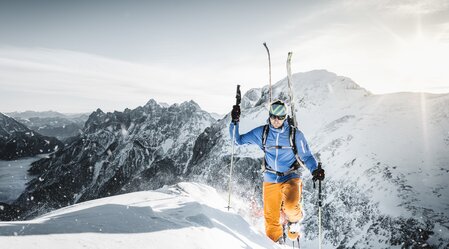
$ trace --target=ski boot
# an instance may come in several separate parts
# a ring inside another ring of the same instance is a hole
[[[299,222],[292,222],[294,223],[288,222],[288,225],[287,236],[291,241],[295,241],[299,240],[299,239],[300,233],[299,235],[300,230],[300,226]]]

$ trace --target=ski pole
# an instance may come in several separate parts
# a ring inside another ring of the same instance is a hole
[[[321,211],[322,207],[321,188],[321,180],[318,180],[318,220],[319,238],[319,249],[323,248],[322,247],[322,215]],[[322,165],[321,162],[318,162],[318,169],[322,169]],[[313,187],[316,188],[315,183],[314,181],[313,183]]]
[[[268,56],[269,66],[269,91],[270,95],[269,99],[269,103],[271,103],[272,99],[271,82],[271,58],[269,49],[266,43],[264,41],[263,45],[265,46]]]
[[[229,176],[228,191],[228,207],[227,205],[228,211],[229,211],[231,207],[231,199],[232,181],[232,176],[233,166],[234,154],[235,138],[235,134],[237,122],[234,122],[233,132],[232,141],[231,140],[232,146],[231,163]],[[237,85],[236,100],[236,105],[239,105],[241,101],[241,98],[240,85]]]

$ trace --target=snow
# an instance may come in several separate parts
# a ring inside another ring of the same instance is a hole
[[[338,189],[347,186],[353,186],[365,195],[374,217],[411,218],[428,221],[437,226],[447,226],[449,196],[448,192],[449,132],[449,94],[402,93],[375,95],[359,87],[349,79],[321,70],[293,75],[293,81],[299,127],[304,133],[313,152],[319,152],[326,172],[326,185],[329,192],[323,203],[343,213],[346,204],[338,206],[339,200]],[[388,244],[389,236],[372,235],[373,220],[358,227],[333,229],[332,237],[344,234],[333,248],[345,238],[345,247],[360,248],[361,243],[368,243],[365,247],[381,248]],[[241,134],[265,123],[268,112],[265,105],[253,106],[261,101],[268,103],[267,96],[260,97],[260,92],[269,93],[265,86],[261,91],[252,89],[243,98],[240,130]],[[261,157],[258,146],[238,146],[235,151],[238,157]],[[273,100],[288,91],[285,78],[273,86]],[[353,213],[349,216],[341,215],[348,223],[354,217],[363,218],[368,216]],[[438,239],[443,238],[447,241],[447,233],[442,232],[434,234]],[[311,200],[304,194],[306,203]],[[312,221],[304,226],[311,227]],[[304,179],[308,181],[308,176],[304,174]],[[311,206],[306,204],[306,212]],[[347,193],[343,196],[348,196],[353,193]],[[231,153],[229,145],[227,153]],[[324,231],[328,236],[330,231]]]
[[[167,153],[169,149],[173,146],[174,140],[170,138],[168,139],[166,139],[161,145],[162,150],[163,148],[164,153]]]
[[[104,160],[100,161],[95,163],[94,172],[92,179],[92,183],[90,184],[94,185],[96,182],[100,173],[100,171],[104,162]]]
[[[324,71],[314,71],[307,73],[294,75],[293,80],[299,126],[306,136],[312,151],[321,153],[321,160],[326,171],[324,205],[334,209],[332,215],[347,223],[348,227],[332,226],[340,223],[328,221],[324,234],[328,240],[335,239],[334,244],[327,244],[323,248],[335,248],[338,243],[346,247],[395,248],[387,241],[392,238],[390,228],[377,225],[380,216],[410,218],[433,222],[435,235],[427,241],[436,245],[439,238],[447,239],[447,215],[449,211],[448,177],[449,145],[449,95],[438,95],[406,93],[374,95],[357,86],[349,79]],[[273,248],[274,244],[263,236],[263,219],[249,220],[247,204],[233,198],[232,203],[237,213],[224,211],[227,204],[216,191],[204,185],[189,183],[182,183],[156,191],[141,192],[97,200],[65,208],[27,222],[0,223],[0,236],[0,242],[20,248],[42,243],[60,246],[67,242],[79,247],[115,248],[119,247],[152,248],[221,248]],[[253,89],[243,97],[240,133],[244,133],[267,122],[267,105],[254,106],[266,89]],[[306,219],[303,228],[308,230],[302,243],[303,248],[317,248],[316,235],[310,229],[315,223],[313,198],[316,194],[310,192],[310,172],[304,172],[304,210]],[[211,123],[200,119],[184,123],[177,137],[163,139],[157,144],[165,154],[192,137],[191,131],[196,122],[205,123],[203,129]],[[227,125],[230,116],[221,130],[224,146],[217,146],[215,158],[231,154],[231,144]],[[237,146],[235,152],[238,157],[262,158],[263,152],[256,146]],[[273,87],[274,96],[286,92],[286,81],[282,80]],[[134,137],[133,128],[122,129],[122,136],[129,138]],[[94,176],[96,180],[101,164],[96,162]],[[133,143],[127,143],[123,150],[128,152]],[[121,166],[127,157],[118,155]],[[182,164],[186,173],[191,154],[186,164]],[[213,160],[203,164],[215,166]],[[391,219],[393,229],[397,219]],[[250,221],[250,226],[242,217]],[[21,238],[15,240],[13,234]],[[370,214],[363,213],[367,208]],[[357,208],[345,209],[352,206]]]
[[[8,249],[23,248],[64,248],[70,244],[70,248],[181,248],[208,248],[280,248],[261,233],[252,227],[237,213],[225,211],[226,202],[215,189],[202,184],[185,182],[169,187],[165,187],[155,191],[144,191],[104,198],[77,204],[54,211],[29,221],[5,222],[0,222],[0,244],[8,245]]]

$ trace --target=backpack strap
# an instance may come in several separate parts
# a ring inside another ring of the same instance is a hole
[[[295,162],[294,166],[295,164],[297,168],[301,167],[305,167],[304,163],[300,158],[298,154],[297,148],[296,145],[296,132],[297,128],[295,127],[296,126],[290,125],[290,144],[292,148],[294,154],[297,162],[297,165]]]
[[[264,156],[261,167],[262,173],[266,171],[267,170],[266,165],[265,155],[266,153],[266,141],[268,136],[269,128],[269,124],[266,124],[264,127],[262,135],[262,148],[264,152]]]
[[[264,154],[266,154],[266,149],[268,148],[272,148],[281,149],[290,148],[292,149],[296,159],[295,163],[292,164],[290,169],[288,171],[284,172],[280,172],[267,168],[267,164],[265,159],[265,155],[264,156],[261,167],[262,173],[267,172],[269,172],[275,174],[279,176],[283,176],[288,175],[295,172],[295,171],[301,167],[305,167],[304,163],[300,158],[297,152],[296,141],[295,143],[296,133],[296,128],[293,124],[292,126],[292,121],[290,117],[289,116],[288,121],[290,130],[289,131],[289,137],[290,147],[282,146],[274,146],[266,147],[266,141],[268,136],[269,130],[269,124],[265,124],[262,135],[262,148],[264,152]]]
[[[262,144],[264,152],[265,152],[266,141],[268,136],[269,128],[269,124],[265,124],[267,125],[264,125],[262,136]]]

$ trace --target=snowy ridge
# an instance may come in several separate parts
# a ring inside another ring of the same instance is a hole
[[[312,72],[293,74],[293,81],[299,127],[304,133],[313,152],[319,153],[327,174],[324,186],[324,218],[325,248],[334,248],[339,246],[361,248],[365,247],[382,248],[419,246],[424,248],[441,247],[449,244],[449,182],[449,111],[449,94],[404,93],[373,95],[349,79],[323,70],[317,70]],[[231,117],[227,117],[214,125],[199,136],[190,165],[191,175],[216,187],[225,186],[230,162],[230,140],[228,127]],[[239,187],[234,188],[235,194],[251,198],[261,198],[259,167],[263,153],[255,146],[237,146],[236,151],[234,184]],[[244,133],[267,122],[268,86],[261,89],[251,89],[242,97],[242,114],[239,132]],[[306,242],[316,240],[316,191],[312,187],[309,171],[304,171],[304,186],[303,205],[307,215],[303,222]],[[273,85],[273,98],[279,98],[288,102],[286,78]]]
[[[255,230],[240,216],[225,209],[226,203],[215,189],[201,184],[184,182],[154,191],[145,191],[126,194],[89,201],[59,209],[29,221],[7,222],[0,222],[0,244],[8,244],[8,249],[35,248],[62,248],[68,245],[72,248],[130,248],[193,248],[197,249],[224,248],[278,248],[275,244],[259,232]],[[48,234],[52,236],[42,236]]]
[[[324,230],[324,248],[449,248],[449,185],[447,181],[449,174],[449,94],[404,93],[373,95],[349,79],[323,70],[294,74],[293,81],[299,127],[304,133],[313,152],[319,152],[325,170],[323,220]],[[91,114],[80,138],[52,158],[35,163],[31,170],[38,176],[15,204],[33,212],[30,216],[76,202],[143,189],[151,189],[185,180],[206,183],[220,191],[227,190],[231,150],[228,128],[230,121],[229,115],[216,122],[194,103],[190,102],[164,107],[151,99],[145,106],[123,112],[103,113],[100,109]],[[233,176],[233,196],[243,199],[237,210],[249,210],[257,213],[261,207],[261,182],[260,165],[263,154],[256,146],[237,146]],[[248,90],[242,100],[241,134],[267,122],[268,87]],[[316,191],[312,187],[310,172],[303,171],[303,203],[305,218],[302,223],[303,233],[301,244],[315,248],[317,242]],[[284,78],[273,86],[274,97],[287,101],[287,82]],[[261,214],[258,218],[252,222],[260,231]]]

